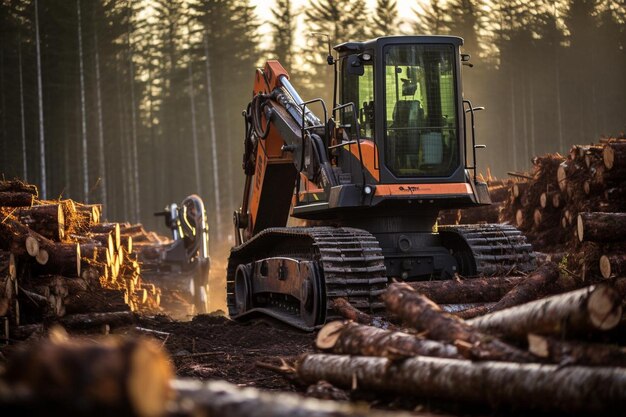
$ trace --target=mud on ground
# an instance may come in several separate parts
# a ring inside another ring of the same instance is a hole
[[[261,366],[265,363],[280,367],[280,358],[291,360],[304,353],[311,350],[315,337],[314,333],[306,333],[285,327],[272,321],[257,321],[246,323],[235,322],[223,316],[200,315],[187,322],[173,321],[168,316],[147,317],[141,318],[137,324],[140,328],[155,330],[162,333],[152,333],[131,328],[124,330],[123,333],[145,333],[162,341],[163,345],[171,354],[178,376],[202,379],[222,379],[241,386],[250,386],[270,390],[294,391],[302,389],[289,378]]]

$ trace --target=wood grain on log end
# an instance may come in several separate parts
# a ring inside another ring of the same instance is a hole
[[[317,348],[321,350],[327,350],[332,349],[335,345],[340,334],[341,328],[342,330],[345,324],[341,321],[334,321],[328,323],[324,326],[320,330],[317,335],[315,342]]]

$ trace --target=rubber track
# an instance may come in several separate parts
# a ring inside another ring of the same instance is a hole
[[[519,272],[528,272],[536,269],[535,253],[533,252],[532,245],[528,243],[525,236],[516,228],[507,224],[485,224],[483,225],[468,225],[440,226],[439,230],[443,232],[452,232],[460,235],[470,248],[475,261],[478,275],[486,276]]]
[[[326,320],[338,317],[330,307],[332,299],[344,297],[354,306],[363,311],[370,312],[384,308],[379,296],[385,291],[388,280],[382,251],[376,238],[366,231],[352,228],[315,227],[303,228],[288,227],[290,228],[273,228],[265,230],[244,244],[232,249],[229,259],[227,278],[227,300],[230,316],[236,316],[234,293],[234,276],[237,265],[248,263],[270,257],[283,256],[296,259],[317,261],[322,273],[326,290],[326,301],[321,304],[326,306]],[[283,320],[295,325],[298,318],[291,312],[277,311],[278,315],[284,315]]]

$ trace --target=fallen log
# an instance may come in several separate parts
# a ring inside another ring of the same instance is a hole
[[[383,297],[387,310],[400,318],[408,325],[422,331],[427,331],[427,338],[455,344],[459,348],[459,342],[464,342],[462,347],[467,350],[466,354],[476,359],[521,362],[533,361],[531,355],[513,346],[507,344],[492,336],[481,333],[454,315],[441,311],[440,307],[405,283],[397,283],[389,286]]]
[[[603,255],[600,257],[599,266],[603,278],[610,278],[611,276],[622,275],[626,272],[626,254],[619,254]]]
[[[478,404],[484,404],[496,408],[514,410],[538,410],[547,412],[621,414],[626,404],[626,369],[610,367],[591,368],[578,366],[562,367],[556,365],[491,362],[474,362],[466,360],[419,357],[411,358],[401,361],[394,361],[384,358],[347,356],[343,355],[309,354],[297,363],[297,374],[300,380],[309,385],[323,379],[341,388],[355,388],[377,392],[389,392],[426,398],[434,398]]]
[[[109,338],[100,340],[96,343],[76,340],[38,343],[26,350],[15,355],[8,364],[5,376],[8,391],[0,399],[3,409],[20,397],[32,415],[48,415],[47,411],[60,411],[54,415],[62,415],[61,410],[66,410],[66,415],[109,415],[157,417],[165,414],[166,405],[171,395],[169,381],[173,376],[172,366],[162,348],[156,343],[148,339],[125,339]]]
[[[398,359],[420,355],[450,358],[462,358],[456,347],[450,344],[425,339],[409,334],[397,331],[385,330],[352,322],[335,321],[326,324],[318,333],[316,340],[316,346],[319,350],[340,354],[367,356],[378,356]]]
[[[64,238],[65,232],[65,220],[62,208],[60,204],[47,204],[43,205],[36,205],[29,207],[18,208],[12,213],[21,223],[45,237],[55,241],[60,241]]]
[[[598,285],[550,297],[492,313],[473,319],[467,322],[475,328],[487,333],[499,335],[518,340],[525,340],[529,333],[545,334],[558,336],[565,334],[585,334],[592,332],[610,330],[618,325],[622,315],[621,298],[618,292],[606,285]]]
[[[19,192],[28,193],[34,196],[34,197],[38,197],[38,190],[36,186],[31,184],[28,184],[19,180],[2,180],[0,183],[0,192]]]
[[[485,305],[464,311],[456,315],[464,319],[472,318],[492,312],[502,310],[541,298],[548,294],[552,285],[556,282],[559,277],[559,268],[557,264],[552,262],[547,262],[542,265],[536,270],[523,280],[520,284],[513,288],[496,303],[490,306]]]
[[[590,212],[583,212],[578,214],[577,225],[577,234],[580,242],[590,241],[595,242],[610,242],[623,240],[626,232],[626,213],[612,213]]]
[[[478,303],[499,301],[503,296],[513,288],[524,280],[524,277],[512,277],[499,277],[445,280],[421,281],[411,282],[407,284],[411,287],[434,302],[440,304],[453,304]]]
[[[35,198],[33,194],[26,192],[0,192],[0,207],[28,207],[33,205]]]
[[[108,289],[99,289],[96,291],[79,291],[71,294],[65,300],[65,306],[67,314],[100,313],[110,313],[124,311],[131,311],[125,300],[125,295],[126,291],[122,290]]]
[[[529,351],[538,357],[548,359],[552,362],[570,366],[574,364],[594,366],[603,366],[626,367],[626,348],[613,345],[581,342],[577,341],[564,341],[549,337],[533,334],[528,334],[528,341]]]
[[[56,243],[44,238],[39,240],[39,251],[36,257],[36,261],[41,267],[35,268],[43,273],[61,275],[69,277],[81,277],[81,260],[80,245],[73,243]]]
[[[359,310],[348,302],[345,298],[336,298],[331,301],[331,308],[344,318],[358,323],[388,329],[395,327],[390,323],[378,317],[372,316]]]
[[[605,167],[609,170],[624,171],[626,170],[626,144],[622,143],[607,143],[603,150],[602,156]]]
[[[178,379],[171,381],[170,385],[176,394],[177,400],[185,411],[189,410],[191,415],[242,417],[341,417],[345,416],[398,417],[406,417],[409,413],[375,411],[345,402],[329,401],[303,397],[292,393],[265,392],[252,388],[239,388],[232,384],[222,381],[215,381],[203,382],[196,380],[184,380]]]
[[[67,315],[58,320],[58,323],[69,329],[88,329],[101,326],[106,324],[112,327],[117,327],[130,324],[135,321],[135,315],[129,311],[119,311],[117,312],[91,313]]]

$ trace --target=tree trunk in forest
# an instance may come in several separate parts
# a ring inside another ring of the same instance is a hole
[[[195,192],[202,195],[200,167],[200,152],[198,146],[196,119],[195,96],[192,63],[193,61],[191,55],[189,57],[188,70],[189,92],[191,122],[192,141],[194,164]]]
[[[465,360],[422,357],[411,358],[401,361],[394,361],[384,358],[347,356],[343,355],[308,354],[297,364],[297,374],[302,382],[310,384],[323,379],[341,388],[356,388],[377,392],[383,391],[425,398],[438,398],[448,400],[490,405],[494,408],[520,409],[567,413],[605,413],[609,410],[623,410],[626,400],[623,394],[626,390],[626,370],[622,368],[608,367],[591,368],[578,366],[562,367],[557,365],[480,362]]]
[[[102,107],[101,85],[99,47],[97,25],[95,15],[95,8],[94,10],[94,19],[93,23],[94,31],[94,48],[95,70],[96,95],[98,122],[98,158],[100,198],[101,203],[106,206],[108,202],[107,197],[107,189],[106,166],[105,162],[106,154],[104,144],[103,112]]]
[[[81,415],[132,415],[148,417],[157,417],[165,414],[166,405],[171,393],[168,382],[173,376],[172,366],[162,348],[155,342],[148,339],[127,339],[111,338],[101,340],[96,343],[90,341],[68,340],[35,344],[12,359],[7,368],[5,378],[9,387],[23,387],[29,394],[29,409],[37,415],[45,415],[51,410],[67,410],[66,415],[75,414],[78,409]],[[15,400],[17,393],[10,393],[0,401]]]
[[[589,212],[583,212],[578,214],[577,225],[577,234],[580,242],[590,241],[593,242],[606,242],[619,241],[623,240],[626,229],[626,213],[611,213]]]
[[[469,342],[468,353],[471,357],[484,360],[495,360],[517,362],[527,362],[532,360],[532,356],[491,336],[482,333],[452,314],[443,312],[438,306],[426,297],[418,293],[406,283],[391,284],[383,296],[388,311],[396,315],[409,325],[421,331],[426,331],[429,338],[455,344],[459,347],[459,342],[463,342],[463,348]]]
[[[43,96],[41,62],[41,52],[39,30],[38,0],[35,0],[35,21],[36,43],[37,78],[38,89],[39,131],[40,170],[40,182],[42,199],[47,199],[47,194],[46,162],[44,130],[43,98]]]
[[[19,78],[20,104],[21,140],[22,150],[21,148],[22,160],[22,178],[24,181],[28,181],[28,164],[26,140],[26,128],[24,104],[23,72],[22,57],[22,47],[21,32],[18,38],[18,56]]]
[[[83,53],[82,34],[82,22],[81,15],[80,0],[77,0],[76,4],[78,23],[77,21],[78,33],[79,65],[80,95],[81,123],[82,154],[83,190],[83,200],[87,203],[89,200],[89,171],[88,148],[86,117],[87,119],[86,111],[85,96],[84,73]]]
[[[223,229],[222,220],[221,198],[220,196],[221,186],[219,178],[219,173],[218,152],[215,124],[214,107],[212,87],[211,70],[210,58],[208,44],[208,34],[205,32],[204,39],[205,65],[206,69],[206,86],[209,130],[211,147],[211,151],[213,184],[214,206],[217,228],[217,239],[221,242]]]
[[[139,175],[137,140],[137,123],[136,112],[135,83],[135,74],[133,56],[133,52],[131,43],[132,21],[132,8],[130,2],[128,8],[129,12],[128,29],[127,35],[129,68],[129,77],[131,101],[130,105],[131,123],[131,138],[129,158],[129,163],[132,179],[130,186],[131,194],[133,221],[138,222],[140,218],[141,211],[140,204]]]
[[[470,320],[468,323],[475,328],[487,333],[502,335],[512,339],[525,340],[529,333],[545,334],[558,336],[565,334],[582,334],[602,330],[610,330],[619,324],[622,315],[621,298],[618,292],[606,285],[599,285],[565,293],[513,307]]]
[[[349,322],[334,321],[326,324],[319,332],[316,339],[316,347],[321,350],[339,354],[367,356],[377,356],[398,359],[421,355],[449,358],[462,358],[457,348],[453,345],[421,338],[417,336],[397,331],[385,330],[370,326]]]
[[[552,363],[566,364],[570,367],[572,364],[596,366],[626,367],[626,348],[621,347],[614,345],[585,343],[587,342],[557,340],[557,339],[534,334],[528,334],[528,341],[529,351],[538,357],[549,359]]]
[[[516,286],[525,280],[525,277],[515,277],[510,277],[475,278],[459,280],[444,280],[422,281],[410,282],[408,285],[434,302],[440,304],[480,303],[498,301],[507,293]]]

